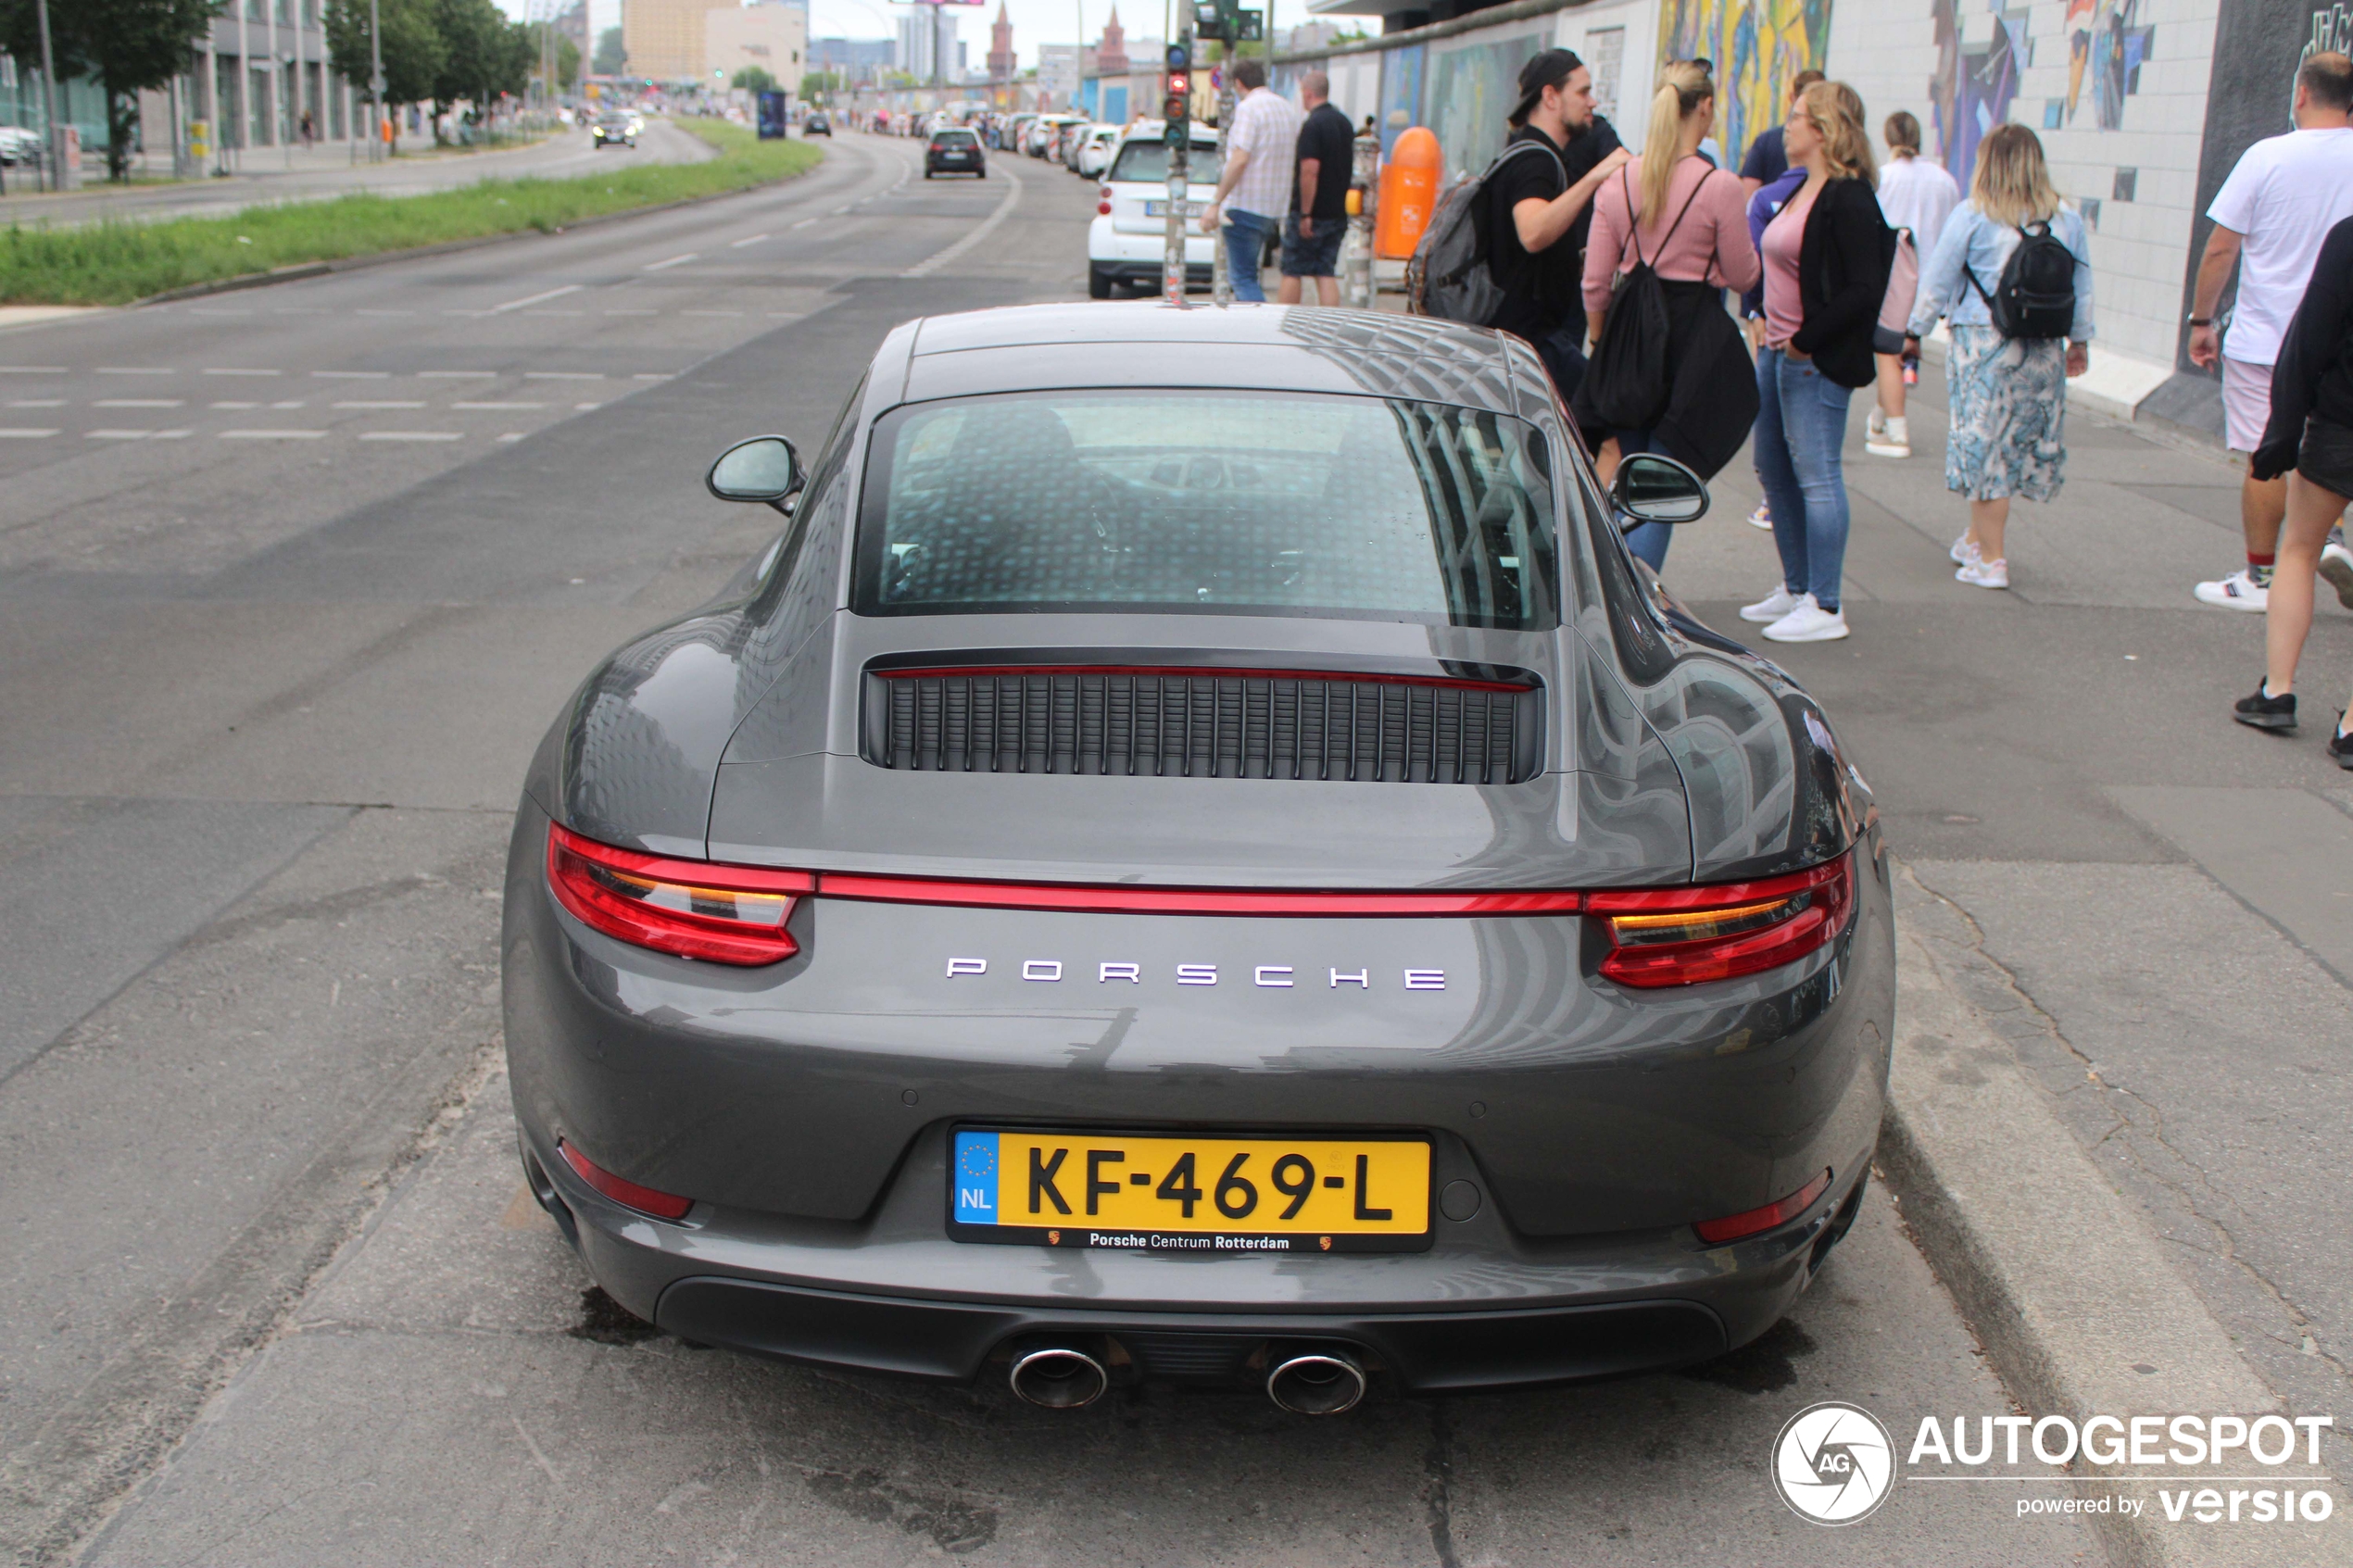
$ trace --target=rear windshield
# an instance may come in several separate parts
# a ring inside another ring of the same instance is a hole
[[[1168,147],[1164,141],[1156,139],[1128,141],[1123,147],[1107,178],[1109,182],[1136,182],[1165,186],[1168,175]],[[1222,159],[1214,143],[1193,142],[1188,160],[1187,179],[1190,184],[1216,184],[1222,176]]]
[[[1405,400],[1238,392],[1086,391],[925,403],[892,411],[875,428],[862,506],[853,608],[868,615],[1096,610],[1292,615],[1542,631],[1557,624],[1554,508],[1542,436],[1507,415]]]
[[[968,146],[975,144],[975,136],[970,131],[958,129],[946,129],[933,132],[932,143],[937,145],[952,145]]]

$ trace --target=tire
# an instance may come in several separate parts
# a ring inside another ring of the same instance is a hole
[[[928,181],[934,178],[934,171],[927,166],[925,171],[924,178]]]
[[[1113,297],[1113,279],[1100,268],[1090,267],[1089,281],[1089,297],[1095,300],[1106,300]]]

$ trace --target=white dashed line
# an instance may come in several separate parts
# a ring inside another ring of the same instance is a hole
[[[234,377],[276,377],[283,373],[276,369],[227,368],[207,368],[201,373],[209,376]]]
[[[520,299],[511,301],[491,307],[489,314],[503,313],[583,291],[585,285],[575,283],[562,286]]]
[[[600,404],[590,402],[577,403],[573,406],[575,411],[589,411],[599,408]]]
[[[599,372],[526,371],[523,377],[528,380],[604,380],[604,374]]]
[[[545,408],[547,405],[538,402],[486,401],[457,401],[449,407],[461,410],[492,411],[537,410]]]
[[[0,374],[65,374],[64,367],[42,366],[0,366]]]
[[[97,429],[85,432],[85,439],[122,441],[146,439],[154,433],[146,429]]]
[[[331,406],[337,409],[419,409],[428,407],[423,400],[338,400]]]
[[[243,411],[249,411],[261,408],[263,404],[254,401],[214,401],[208,406],[216,410]]]
[[[741,248],[772,238],[771,234],[763,232],[735,241],[730,243],[730,248]]]
[[[373,380],[389,379],[391,372],[381,370],[314,370],[308,373],[314,378],[326,379],[367,379]]]
[[[525,438],[523,433],[505,433],[497,437],[497,442],[510,443],[518,442]]]
[[[93,407],[104,408],[178,408],[183,406],[183,399],[101,399],[94,401]]]
[[[308,406],[304,400],[284,400],[271,403],[270,408],[274,410],[286,410],[298,409]]]
[[[249,430],[228,430],[218,433],[220,438],[236,440],[305,440],[321,438],[327,433],[323,430],[270,429],[253,429]]]
[[[497,372],[489,370],[428,370],[418,373],[420,379],[496,379]]]
[[[820,221],[820,218],[812,217],[799,221],[790,227],[795,230],[802,229]]]
[[[363,441],[403,442],[448,442],[462,439],[461,433],[417,432],[371,432],[361,433],[359,439]]]
[[[697,259],[699,253],[686,253],[644,267],[640,270],[648,272],[665,270]]]
[[[34,439],[51,437],[60,433],[55,429],[18,428],[0,427],[0,439]]]
[[[941,251],[900,274],[904,279],[926,277],[982,242],[1009,216],[1021,199],[1024,185],[1020,176],[1008,167],[1003,170],[1009,188],[1006,194],[988,217],[965,235]]]
[[[60,408],[68,406],[67,399],[23,399],[8,401],[5,406],[10,408]]]

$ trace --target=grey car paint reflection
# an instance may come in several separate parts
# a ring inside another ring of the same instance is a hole
[[[967,1378],[1015,1335],[1189,1330],[1265,1338],[1271,1319],[1362,1348],[1404,1387],[1491,1386],[1691,1360],[1753,1338],[1801,1291],[1862,1183],[1881,1112],[1893,1009],[1893,930],[1876,809],[1818,708],[1784,672],[1692,622],[1632,561],[1532,353],[1512,337],[1443,323],[1336,310],[1177,310],[1144,304],[991,311],[908,323],[889,334],[836,429],[804,452],[812,478],[783,536],[703,609],[623,646],[590,675],[535,755],[519,811],[507,891],[506,1035],[529,1173],[610,1293],[639,1315],[753,1350],[878,1371]],[[1505,412],[1543,433],[1557,493],[1563,602],[1556,630],[1529,632],[1250,615],[1076,614],[862,616],[850,612],[850,543],[869,429],[904,402],[994,393],[1134,386],[1265,389],[1408,397]],[[861,755],[862,702],[871,670],[937,661],[1151,664],[1397,674],[1521,671],[1544,692],[1542,771],[1520,784],[1446,785],[890,771]],[[791,921],[802,951],[770,969],[735,970],[641,950],[586,928],[554,904],[544,876],[547,824],[663,856],[817,870],[1016,881],[1320,889],[1601,888],[1763,878],[1857,853],[1857,909],[1843,938],[1782,971],[1677,990],[1636,992],[1594,978],[1597,937],[1579,918],[1377,919],[1063,914],[802,899]],[[1412,1255],[1206,1258],[962,1244],[945,1235],[946,1135],[957,1123],[1429,1133],[1441,1185],[1469,1183],[1478,1207]],[[1176,963],[1445,972],[1442,993],[1175,986]],[[1610,1361],[1523,1356],[1495,1311],[1509,1305],[1559,1324],[1639,1323]],[[557,1159],[561,1137],[630,1180],[697,1199],[683,1223],[661,1223],[599,1198]],[[1833,1185],[1798,1223],[1730,1247],[1703,1247],[1692,1223],[1772,1202],[1828,1169]],[[1403,1326],[1450,1311],[1504,1348],[1469,1370]],[[1103,961],[1137,961],[1149,978],[1112,989],[1086,978]],[[1023,960],[1059,960],[1070,981],[1025,985]],[[988,959],[987,977],[946,975],[954,955]],[[684,483],[711,455],[680,454]]]

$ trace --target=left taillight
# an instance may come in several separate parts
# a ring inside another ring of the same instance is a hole
[[[808,873],[667,859],[602,845],[550,824],[547,849],[547,875],[551,890],[563,908],[590,927],[627,943],[680,957],[748,967],[774,963],[796,954],[799,945],[786,928],[798,897],[813,890],[815,878]]]
[[[1602,922],[1611,943],[1599,969],[1602,976],[1636,988],[1655,988],[1703,983],[1762,972],[1793,961],[1824,947],[1844,930],[1855,901],[1855,855],[1851,852],[1820,866],[1781,877],[1711,886],[1594,892],[1586,897],[1586,911]]]

